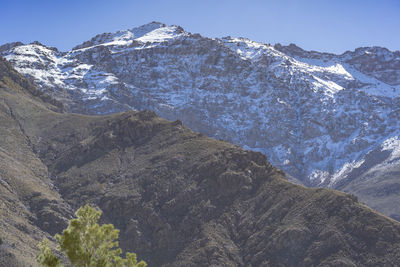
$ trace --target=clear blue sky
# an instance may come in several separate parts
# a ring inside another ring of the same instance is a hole
[[[265,43],[278,43],[285,44],[294,43],[305,49],[339,53],[362,46],[383,46],[393,50],[400,50],[400,0],[297,0],[249,0],[245,1],[231,0],[199,0],[157,0],[108,0],[1,0],[0,25],[0,44],[15,41],[27,43],[37,40],[47,45],[53,46],[65,51],[99,33],[128,29],[153,21],[158,21],[171,25],[179,25],[188,31],[210,37],[221,37],[225,36],[244,37]]]

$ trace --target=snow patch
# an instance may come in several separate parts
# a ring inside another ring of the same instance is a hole
[[[331,186],[336,183],[340,180],[346,178],[349,173],[353,170],[360,167],[365,161],[363,158],[362,160],[349,162],[350,163],[345,163],[340,170],[334,173],[331,178],[329,184]]]
[[[387,161],[392,161],[396,159],[400,159],[400,141],[399,136],[395,136],[393,137],[388,139],[383,142],[382,147],[382,151],[389,150],[391,151],[391,154]]]
[[[178,36],[179,35],[177,32],[177,27],[175,26],[171,26],[173,27],[165,27],[156,29],[148,33],[147,33],[139,38],[135,39],[136,41],[140,41],[145,43],[148,42],[152,43],[157,42],[163,42],[167,40],[172,39]]]

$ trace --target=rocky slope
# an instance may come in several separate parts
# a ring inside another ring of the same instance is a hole
[[[256,43],[244,38],[233,38],[211,39],[187,32],[179,27],[154,22],[140,27],[114,33],[101,34],[67,52],[61,52],[37,43],[25,45],[18,43],[3,45],[0,52],[20,72],[33,79],[41,88],[66,104],[69,111],[91,114],[105,114],[131,109],[141,110],[148,109],[167,119],[180,119],[192,129],[218,139],[222,139],[265,154],[274,165],[284,170],[290,175],[299,179],[306,185],[335,187],[339,181],[346,178],[352,170],[363,164],[366,155],[394,138],[398,141],[400,125],[400,52],[378,47],[359,48],[341,55],[305,51],[294,45],[285,46]]]
[[[0,114],[2,122],[0,126],[1,198],[0,234],[4,241],[0,248],[2,266],[28,266],[32,263],[36,242],[43,234],[58,232],[73,210],[86,203],[93,203],[104,211],[103,221],[112,223],[121,230],[121,244],[125,250],[135,251],[152,266],[394,266],[400,263],[400,223],[378,213],[358,202],[356,197],[327,189],[310,189],[288,182],[283,173],[272,166],[261,153],[243,150],[237,146],[211,139],[188,129],[179,121],[172,122],[161,119],[149,111],[137,112],[133,111],[105,116],[92,116],[63,113],[46,96],[39,93],[31,84],[16,73],[6,61],[0,60]]]
[[[24,125],[17,119],[17,108],[19,113],[26,103],[32,103],[47,111],[61,109],[49,103],[50,98],[46,97],[31,84],[20,76],[4,59],[0,58],[0,238],[4,241],[0,246],[0,266],[29,266],[37,253],[37,244],[44,235],[53,235],[66,227],[68,220],[74,212],[55,189],[49,175],[47,166],[36,155],[29,137],[24,133]],[[17,107],[10,105],[10,101],[14,101],[19,104]],[[54,105],[58,102],[51,101]]]

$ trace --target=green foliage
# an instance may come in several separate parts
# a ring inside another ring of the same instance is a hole
[[[112,224],[106,224],[101,226],[97,223],[102,213],[89,205],[83,207],[79,208],[76,214],[77,218],[70,221],[68,228],[64,230],[62,235],[57,234],[55,237],[60,251],[64,253],[72,265],[78,267],[145,267],[146,263],[142,261],[138,263],[137,258],[135,253],[126,253],[126,258],[121,257],[122,250],[118,246],[118,240],[119,230],[115,229]],[[48,245],[48,241],[44,240],[40,244],[41,253],[36,257],[41,267],[56,267],[63,266],[60,259],[54,255]]]
[[[44,240],[39,243],[40,253],[37,257],[37,260],[40,266],[55,267],[62,266],[62,264],[61,260],[56,257],[52,252],[49,246],[49,241],[46,239],[42,239]]]

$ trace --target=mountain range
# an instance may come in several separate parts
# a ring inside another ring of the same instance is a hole
[[[258,43],[244,38],[209,38],[185,31],[180,27],[154,22],[135,28],[118,32],[100,34],[66,52],[34,42],[30,44],[14,43],[6,44],[0,47],[0,54],[10,62],[15,69],[33,81],[41,90],[63,103],[67,111],[84,114],[108,114],[129,110],[152,110],[161,117],[171,120],[180,120],[191,129],[217,139],[224,140],[264,154],[273,165],[283,170],[292,181],[308,186],[327,187],[353,193],[370,206],[394,218],[400,219],[400,184],[398,180],[400,171],[400,51],[393,52],[381,47],[364,47],[338,55],[304,50],[293,44],[287,46]]]
[[[120,246],[126,251],[134,251],[151,266],[396,266],[400,261],[400,223],[373,210],[358,201],[357,197],[338,191],[321,188],[309,188],[289,182],[282,171],[272,166],[262,153],[246,150],[235,145],[213,139],[192,131],[179,120],[171,122],[160,118],[152,111],[129,111],[107,115],[88,115],[65,112],[63,104],[49,96],[16,71],[9,62],[0,57],[0,266],[35,266],[35,256],[38,252],[37,243],[45,236],[49,238],[64,229],[74,210],[88,202],[104,211],[100,223],[113,223],[120,231]]]

